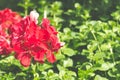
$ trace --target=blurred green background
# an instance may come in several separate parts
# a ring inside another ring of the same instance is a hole
[[[47,15],[50,20],[52,25],[56,27],[56,28],[59,32],[59,36],[60,40],[66,43],[64,47],[62,47],[60,51],[56,54],[57,60],[57,62],[53,64],[46,62],[43,64],[31,64],[30,68],[25,68],[21,66],[19,62],[12,56],[2,59],[2,57],[0,57],[0,80],[120,80],[120,0],[0,0],[0,9],[10,8],[14,11],[16,11],[19,13],[23,16],[28,15],[31,10],[35,9],[40,14],[39,21],[40,22],[43,17],[44,11],[45,10],[47,11]]]

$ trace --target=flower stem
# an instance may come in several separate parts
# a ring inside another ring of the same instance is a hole
[[[44,18],[47,18],[47,12],[48,11],[44,10]]]
[[[95,40],[98,41],[93,31],[91,31],[92,34]],[[98,43],[98,48],[101,53],[101,49]]]

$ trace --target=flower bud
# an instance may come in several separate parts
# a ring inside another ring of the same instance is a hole
[[[36,24],[38,23],[38,19],[39,15],[36,10],[34,10],[30,12],[30,18],[33,22],[34,20]]]

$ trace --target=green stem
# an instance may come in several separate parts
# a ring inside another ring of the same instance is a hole
[[[44,18],[47,18],[47,12],[48,11],[44,10]]]
[[[28,7],[27,6],[28,2],[26,0],[25,5],[25,17],[28,13]]]
[[[24,6],[25,12],[25,17],[28,13],[28,6],[29,8],[28,4],[30,4],[30,0],[23,0],[26,2],[24,4],[25,8]]]
[[[55,26],[57,26],[56,14],[53,14],[53,19],[55,23]]]
[[[113,50],[110,44],[109,43],[110,51],[111,55],[112,54],[113,63],[115,64],[115,60],[113,52]]]
[[[92,34],[95,40],[98,41],[93,31],[91,31]],[[101,53],[101,49],[98,43],[98,48]]]

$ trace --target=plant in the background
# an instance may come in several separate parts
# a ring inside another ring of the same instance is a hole
[[[4,56],[1,56],[1,58],[5,58],[10,56],[15,55],[15,58],[18,59],[23,66],[26,67],[30,66],[31,62],[34,62],[35,64],[35,61],[41,63],[45,63],[43,62],[47,59],[50,63],[54,63],[56,60],[55,56],[54,55],[55,52],[58,52],[59,48],[65,44],[63,43],[61,43],[58,38],[57,35],[58,33],[53,26],[50,25],[50,22],[46,17],[42,19],[41,25],[37,25],[38,23],[37,18],[38,20],[39,15],[35,10],[30,12],[30,15],[26,16],[23,18],[17,13],[9,9],[5,9],[0,11],[0,18],[1,16],[0,23],[0,31],[1,29],[0,37],[0,54]]]
[[[57,60],[56,62],[52,64],[46,61],[47,59],[45,55],[45,60],[44,64],[40,64],[34,60],[35,58],[33,55],[31,60],[32,64],[28,67],[30,68],[24,68],[21,64],[20,66],[19,60],[17,60],[13,57],[13,53],[6,57],[2,56],[0,56],[0,80],[54,80],[119,80],[120,78],[120,60],[119,62],[120,54],[120,28],[119,15],[120,11],[119,4],[120,6],[119,0],[102,0],[98,1],[94,0],[44,0],[27,0],[15,1],[18,2],[19,6],[15,5],[13,0],[12,0],[8,0],[11,2],[10,7],[13,10],[19,11],[23,17],[24,16],[31,12],[30,11],[35,9],[39,14],[40,15],[38,19],[38,25],[42,27],[42,22],[43,22],[42,18],[44,17],[44,11],[47,11],[48,18],[50,19],[51,25],[55,26],[58,32],[57,36],[61,39],[59,40],[66,43],[65,44],[57,54],[53,54],[55,55]],[[1,0],[0,6],[1,10],[6,1]],[[35,30],[32,27],[31,30],[27,30],[28,32],[26,33],[33,33],[31,32]],[[31,49],[27,48],[25,49],[23,48],[25,52]],[[25,39],[21,39],[17,41],[20,43],[22,42],[20,41]],[[30,19],[27,18],[27,20],[31,23]],[[33,42],[29,44],[31,45],[36,42]],[[26,18],[23,21],[23,22],[26,21]],[[23,47],[30,46],[28,45],[27,45]],[[10,31],[6,32],[8,34],[9,32]],[[9,41],[9,38],[6,39]],[[32,51],[36,51],[35,49]],[[16,59],[18,56],[17,54]],[[13,7],[16,6],[18,7]],[[26,38],[28,37],[27,35]]]
[[[22,7],[24,9],[24,13],[23,11],[21,15],[23,16],[27,16],[29,11],[29,8],[34,7],[33,6],[34,4],[30,2],[32,1],[29,0],[22,0],[19,4],[18,2],[18,6]],[[33,9],[34,8],[32,8],[32,9]]]
[[[44,63],[45,55],[47,59],[47,60],[52,63],[56,60],[54,55],[53,53],[58,51],[59,48],[64,45],[64,44],[60,42],[57,36],[57,32],[58,33],[53,26],[50,25],[50,21],[46,18],[43,18],[42,23],[41,21],[41,26],[37,25],[38,23],[37,18],[38,20],[39,15],[36,11],[32,11],[30,12],[30,16],[25,16],[27,17],[21,18],[18,14],[14,12],[9,9],[4,9],[6,10],[1,10],[0,14],[1,18],[0,25],[1,30],[0,41],[1,46],[0,47],[1,49],[0,54],[5,55],[10,54],[12,51],[15,52],[15,57],[20,61],[23,66],[27,67],[29,66],[31,61],[33,57],[35,61],[42,63]],[[3,17],[5,18],[2,18]]]
[[[120,51],[118,50],[120,41],[119,40],[119,33],[120,29],[119,22],[119,14],[118,16],[119,11],[119,7],[116,8],[118,9],[117,11],[112,13],[113,18],[118,21],[110,20],[106,22],[102,22],[105,21],[111,17],[106,18],[106,12],[104,12],[104,15],[99,17],[99,20],[92,20],[90,19],[96,17],[91,15],[94,7],[94,2],[90,1],[85,3],[91,3],[93,6],[90,5],[82,5],[79,3],[75,3],[74,8],[70,9],[69,8],[65,14],[68,19],[65,23],[65,27],[66,25],[69,27],[64,28],[63,31],[65,33],[61,33],[61,39],[67,43],[71,43],[65,45],[62,50],[64,54],[72,55],[69,57],[73,60],[74,66],[75,64],[77,69],[78,67],[78,79],[81,80],[90,80],[88,79],[95,80],[102,80],[115,79],[119,80],[119,71],[118,67],[120,62],[119,63],[118,56]],[[103,0],[103,2],[98,2],[101,4],[106,4],[107,8],[103,9],[103,11],[108,9],[111,5],[111,2],[106,2]],[[101,9],[99,6],[96,6],[96,8]],[[88,6],[91,8],[86,8],[86,6]],[[102,21],[99,21],[101,20],[104,20]],[[103,5],[102,7],[104,7]],[[99,11],[98,13],[100,13]],[[96,18],[97,19],[98,17]],[[71,37],[68,37],[69,36]]]

